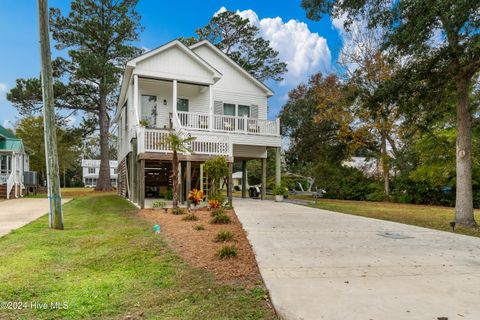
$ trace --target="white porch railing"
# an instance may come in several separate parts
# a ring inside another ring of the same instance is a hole
[[[200,113],[182,112],[178,112],[178,115],[180,123],[183,128],[188,128],[202,130],[208,130],[209,122],[209,114]]]
[[[0,174],[0,185],[6,184],[9,177],[9,174]]]
[[[233,153],[233,149],[232,144],[228,136],[220,134],[205,132],[186,132],[180,129],[180,134],[194,136],[196,139],[191,142],[190,149],[192,150],[191,154],[199,154],[218,155],[231,156]],[[168,141],[168,137],[172,131],[163,129],[148,129],[140,126],[137,133],[138,145],[138,153],[149,152],[161,152],[168,153],[172,152],[171,146]]]
[[[215,131],[222,131],[239,133],[252,134],[275,136],[278,136],[280,131],[279,128],[279,120],[273,121],[253,118],[219,115],[214,115],[214,119],[213,123]]]
[[[12,189],[15,185],[15,179],[16,175],[12,172],[9,176],[7,182],[7,199],[11,198],[10,197],[10,194]]]
[[[280,136],[280,124],[278,119],[274,121],[268,120],[245,117],[218,115],[213,115],[213,128],[209,128],[210,115],[203,113],[181,112],[177,112],[178,118],[172,120],[178,120],[178,127],[181,128],[199,130],[207,130],[225,132],[249,134],[275,136]]]

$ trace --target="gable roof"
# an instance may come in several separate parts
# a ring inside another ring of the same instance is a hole
[[[258,86],[266,92],[268,96],[273,96],[274,92],[267,86],[262,82],[254,77],[253,75],[248,72],[237,63],[221,50],[207,40],[203,40],[189,47],[192,51],[199,47],[203,46],[207,46],[219,55],[231,65],[236,69],[246,76],[246,77],[250,79]]]
[[[11,131],[0,125],[0,136],[5,137],[3,138],[14,139],[19,139],[18,137],[14,135]]]

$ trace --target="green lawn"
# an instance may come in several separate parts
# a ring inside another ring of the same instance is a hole
[[[8,310],[2,305],[0,309],[0,319],[124,319],[128,314],[134,319],[274,319],[275,315],[262,299],[265,294],[262,288],[246,289],[238,286],[222,285],[215,281],[210,273],[189,267],[169,249],[163,237],[152,233],[150,224],[132,214],[135,209],[125,200],[110,194],[91,194],[77,198],[64,206],[65,231],[47,229],[48,221],[46,216],[0,239],[0,301],[25,302],[23,310]],[[31,304],[50,304],[56,302],[68,305],[67,309],[34,309]]]
[[[312,203],[311,206],[323,209],[350,214],[403,223],[434,229],[446,231],[452,231],[449,222],[454,219],[454,208],[445,207],[405,204],[382,202],[356,201],[344,200],[319,199],[316,205]],[[457,227],[454,232],[458,233],[480,237],[480,228],[467,228]],[[480,211],[477,209],[475,213],[477,222],[480,222]],[[310,196],[307,200],[311,200]]]

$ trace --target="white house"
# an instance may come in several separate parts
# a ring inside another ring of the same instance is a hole
[[[180,155],[181,166],[179,183],[183,201],[187,191],[193,188],[200,188],[208,193],[208,182],[203,172],[203,161],[215,156],[224,156],[229,163],[230,173],[228,193],[231,202],[232,179],[231,178],[233,162],[241,161],[246,171],[246,161],[253,159],[263,159],[263,191],[265,196],[266,166],[267,148],[277,148],[277,162],[279,165],[281,141],[279,120],[267,120],[268,99],[274,93],[261,82],[256,79],[208,41],[202,41],[189,47],[176,40],[141,55],[127,63],[120,91],[115,119],[118,129],[119,192],[143,208],[145,203],[145,197],[162,197],[172,187],[171,176],[171,164],[172,152],[165,138],[173,132],[197,138],[191,143],[191,151]],[[280,165],[277,166],[276,182],[280,184]]]
[[[19,197],[23,195],[25,190],[24,179],[24,172],[29,171],[29,157],[25,149],[22,139],[20,139],[11,132],[2,126],[0,126],[0,198],[6,198]]]
[[[100,160],[82,159],[82,179],[85,187],[96,187],[97,181],[99,176],[100,166]],[[109,160],[110,170],[110,174],[111,182],[113,187],[117,187],[117,179],[118,161],[114,160]]]

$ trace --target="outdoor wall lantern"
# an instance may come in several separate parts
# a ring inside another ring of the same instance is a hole
[[[167,106],[165,105],[167,105],[167,101],[165,98],[163,101],[163,105]]]

